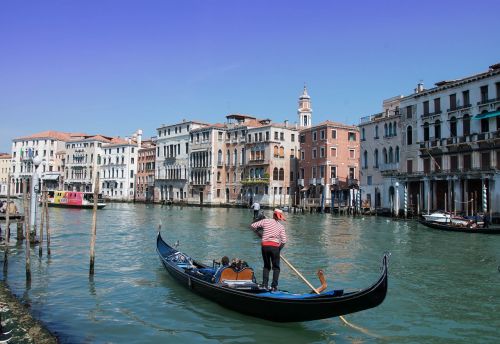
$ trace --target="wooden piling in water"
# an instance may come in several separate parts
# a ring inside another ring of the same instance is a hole
[[[98,203],[99,185],[99,177],[97,172],[96,175],[94,189],[94,195],[93,214],[92,227],[91,232],[90,255],[90,264],[89,275],[92,276],[94,275],[95,253],[96,230],[97,216]]]
[[[42,257],[43,245],[43,235],[44,223],[45,219],[44,218],[45,212],[43,211],[44,209],[44,204],[46,196],[46,186],[44,186],[41,195],[40,217],[39,237],[40,238],[39,247],[39,257]]]
[[[30,212],[28,204],[29,204],[27,194],[27,184],[25,179],[23,186],[24,198],[24,213],[25,235],[26,241],[25,239],[26,245],[25,251],[26,257],[26,280],[29,282],[31,279],[30,256],[30,219],[29,214]]]
[[[10,239],[10,211],[9,213],[10,207],[10,184],[11,176],[9,171],[7,178],[7,199],[6,218],[6,228],[5,239],[6,243],[9,243]],[[6,255],[7,257],[7,253],[8,247],[7,245],[6,251]]]
[[[43,207],[43,211],[45,214],[45,224],[46,232],[47,250],[47,255],[50,255],[50,231],[49,212],[48,211],[48,195],[46,195],[46,197],[45,202]]]

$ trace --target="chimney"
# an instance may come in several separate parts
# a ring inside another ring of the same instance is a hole
[[[286,120],[284,121],[284,125],[287,129],[288,126],[288,122],[290,121]]]
[[[424,91],[424,89],[425,91],[424,86],[422,82],[419,82],[417,85],[416,89],[415,87],[415,94],[417,94]]]

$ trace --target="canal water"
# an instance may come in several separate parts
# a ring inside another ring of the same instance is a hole
[[[261,280],[261,260],[258,238],[247,228],[253,213],[245,209],[178,207],[135,204],[110,204],[98,214],[95,277],[90,281],[88,276],[91,210],[50,209],[52,233],[51,256],[47,258],[45,246],[42,258],[38,258],[38,246],[32,250],[32,281],[30,287],[25,283],[24,245],[11,244],[8,269],[1,277],[18,297],[30,305],[33,314],[65,343],[352,343],[497,343],[500,332],[500,236],[476,234],[442,232],[426,228],[414,222],[394,221],[379,217],[341,217],[328,214],[288,214],[287,229],[289,241],[283,252],[284,256],[315,285],[320,286],[315,273],[319,268],[323,269],[330,287],[352,289],[367,287],[379,277],[382,254],[390,250],[388,295],[383,304],[373,309],[345,316],[347,321],[369,332],[363,332],[349,327],[338,318],[298,323],[281,324],[249,317],[226,309],[193,294],[170,278],[160,263],[155,250],[156,236],[159,224],[166,241],[179,241],[179,248],[193,257],[208,263],[225,255],[243,259],[256,268],[257,278]],[[279,287],[296,292],[305,292],[310,289],[283,263]]]

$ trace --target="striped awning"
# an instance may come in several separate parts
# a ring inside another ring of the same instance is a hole
[[[496,111],[488,112],[476,115],[474,118],[475,119],[484,119],[499,116],[500,114],[500,110],[498,110]]]

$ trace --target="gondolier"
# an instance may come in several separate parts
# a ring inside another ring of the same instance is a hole
[[[278,221],[286,221],[286,220],[281,209],[275,209],[273,213],[273,219],[264,219],[253,223],[249,226],[256,232],[261,227],[263,230],[261,244],[262,245],[261,249],[264,266],[263,269],[263,280],[262,284],[266,289],[268,286],[269,278],[269,274],[272,266],[273,274],[273,278],[271,288],[273,291],[277,290],[278,282],[280,271],[280,252],[286,243],[287,241],[285,227]]]

